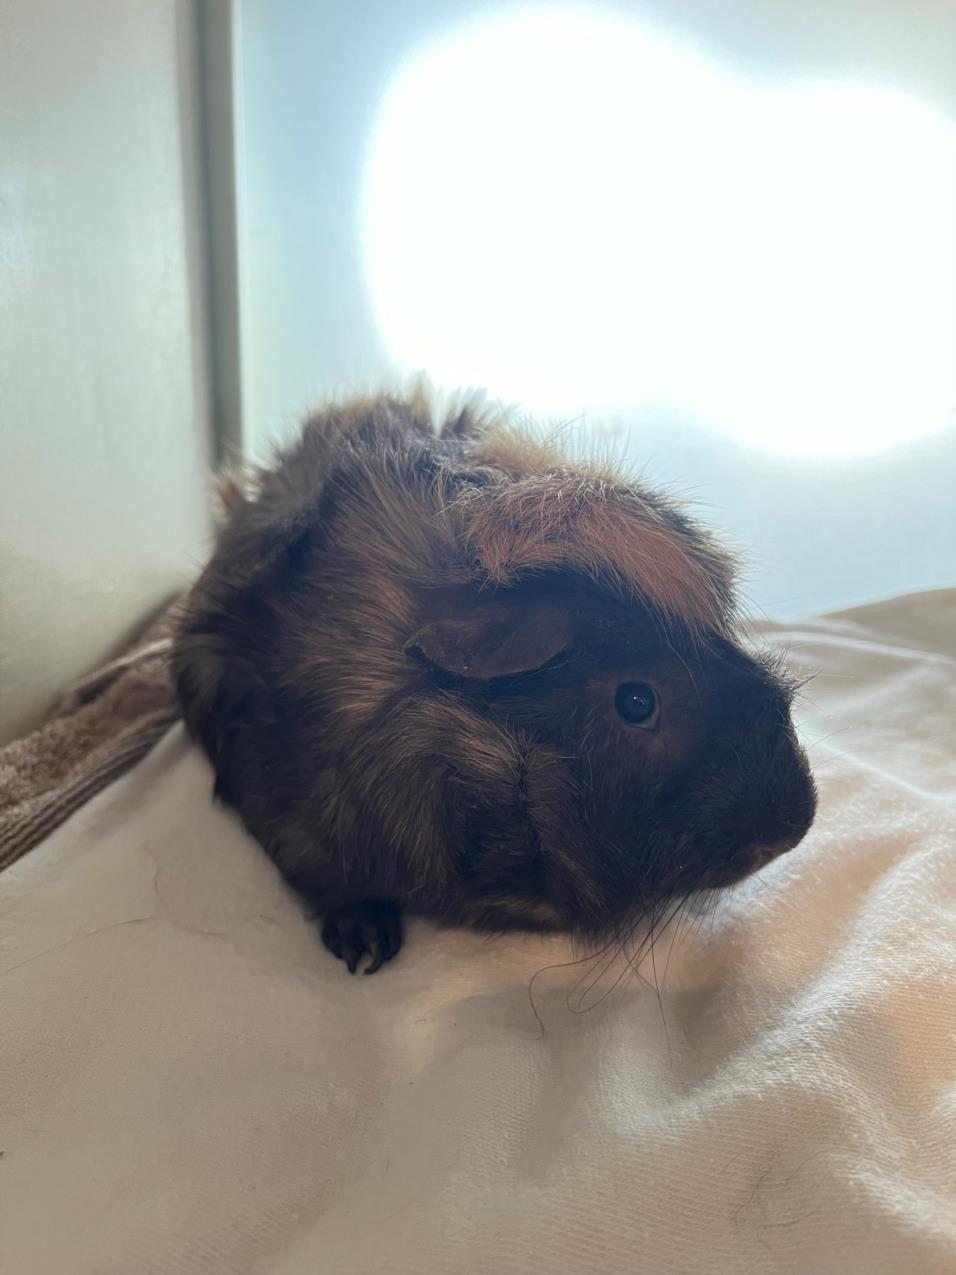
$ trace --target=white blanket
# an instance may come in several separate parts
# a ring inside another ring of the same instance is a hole
[[[177,728],[149,758],[0,878],[0,1267],[4,1275],[145,1275],[149,1272],[340,1275],[542,1272],[548,1275],[787,1272],[847,1274],[956,1272],[956,593],[942,591],[769,632],[803,666],[821,670],[800,713],[822,793],[817,824],[803,846],[658,943],[637,977],[596,963],[558,967],[571,956],[562,939],[490,939],[413,925],[399,959],[373,978],[352,977],[328,954],[260,851],[210,799],[210,769]]]

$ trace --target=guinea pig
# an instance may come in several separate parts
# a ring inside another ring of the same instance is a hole
[[[790,717],[794,687],[776,661],[742,645],[731,561],[710,535],[661,494],[620,474],[566,458],[528,433],[466,408],[436,427],[424,398],[383,397],[325,409],[275,463],[225,487],[226,516],[213,556],[188,598],[174,647],[173,674],[187,728],[212,760],[217,797],[229,804],[321,920],[324,943],[349,966],[375,972],[400,949],[403,913],[485,930],[560,930],[592,944],[627,933],[677,899],[738,881],[802,840],[816,813],[814,784]]]

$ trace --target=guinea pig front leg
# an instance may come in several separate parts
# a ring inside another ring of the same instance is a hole
[[[320,934],[325,945],[336,957],[345,961],[350,973],[354,974],[361,959],[367,954],[372,958],[363,971],[366,975],[373,974],[397,954],[402,944],[403,934],[401,912],[397,906],[384,900],[371,899],[344,905],[326,914]]]

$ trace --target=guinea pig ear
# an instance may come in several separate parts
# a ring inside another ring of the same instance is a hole
[[[492,602],[477,606],[465,616],[438,619],[422,627],[406,646],[406,650],[421,657],[434,666],[459,676],[480,680],[512,675],[540,668],[567,646],[573,634],[572,617],[565,611],[553,605]]]

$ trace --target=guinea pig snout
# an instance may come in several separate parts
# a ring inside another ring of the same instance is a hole
[[[696,795],[698,802],[698,884],[710,887],[726,886],[743,879],[799,844],[811,826],[816,812],[816,794],[807,759],[788,723],[750,718],[749,729],[742,727],[724,741],[725,746]]]
[[[731,843],[737,847],[743,859],[750,860],[751,868],[755,869],[797,846],[811,827],[816,811],[816,791],[805,754],[791,732],[781,733],[765,757],[762,769],[762,782],[744,787],[738,794],[731,822]]]

